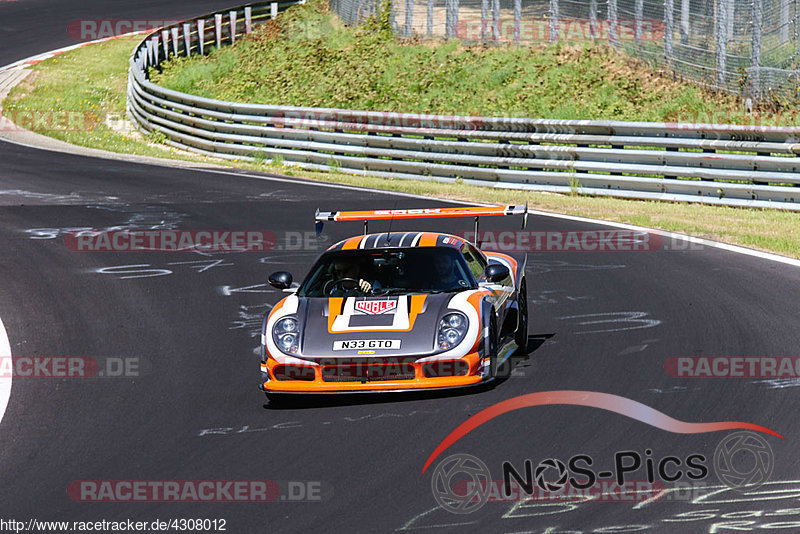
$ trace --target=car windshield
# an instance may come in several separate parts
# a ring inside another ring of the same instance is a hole
[[[305,297],[349,296],[354,295],[384,295],[412,293],[433,293],[457,291],[478,287],[475,279],[459,251],[451,247],[418,247],[418,248],[333,251],[323,255],[313,267],[298,291],[298,296]],[[367,287],[361,282],[367,282]]]

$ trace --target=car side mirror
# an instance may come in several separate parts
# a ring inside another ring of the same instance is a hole
[[[291,274],[287,272],[283,271],[279,271],[271,274],[268,279],[269,284],[274,287],[282,290],[290,288],[292,284],[293,279]]]
[[[507,278],[510,274],[509,270],[505,265],[499,264],[491,264],[485,269],[484,276],[485,280],[491,283],[498,283]]]

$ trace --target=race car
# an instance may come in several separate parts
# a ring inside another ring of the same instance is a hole
[[[457,388],[490,382],[502,373],[501,367],[514,352],[526,354],[528,311],[526,300],[525,258],[519,260],[505,254],[483,251],[463,237],[435,232],[397,232],[367,233],[368,221],[448,217],[474,217],[477,237],[479,216],[527,215],[527,206],[477,207],[325,212],[316,211],[316,225],[331,221],[364,221],[364,234],[335,243],[318,258],[299,287],[293,284],[291,274],[282,270],[270,275],[269,284],[289,293],[266,314],[262,326],[261,388],[271,400],[288,394],[378,392]]]

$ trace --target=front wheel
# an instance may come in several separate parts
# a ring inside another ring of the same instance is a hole
[[[525,279],[523,279],[521,283],[517,298],[518,312],[518,326],[515,335],[515,341],[519,348],[519,355],[523,356],[527,355],[528,325],[527,289]]]
[[[498,357],[497,326],[495,312],[492,309],[490,317],[488,337],[485,341],[486,351],[489,357],[490,361],[491,377],[498,377]]]

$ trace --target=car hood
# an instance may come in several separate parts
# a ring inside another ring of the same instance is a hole
[[[300,357],[305,359],[328,358],[350,358],[356,356],[423,356],[435,353],[435,338],[439,320],[457,293],[419,294],[384,297],[353,297],[299,298],[298,315],[303,324]],[[367,346],[359,348],[334,350],[335,341],[378,340],[399,342],[399,348],[378,348]]]

